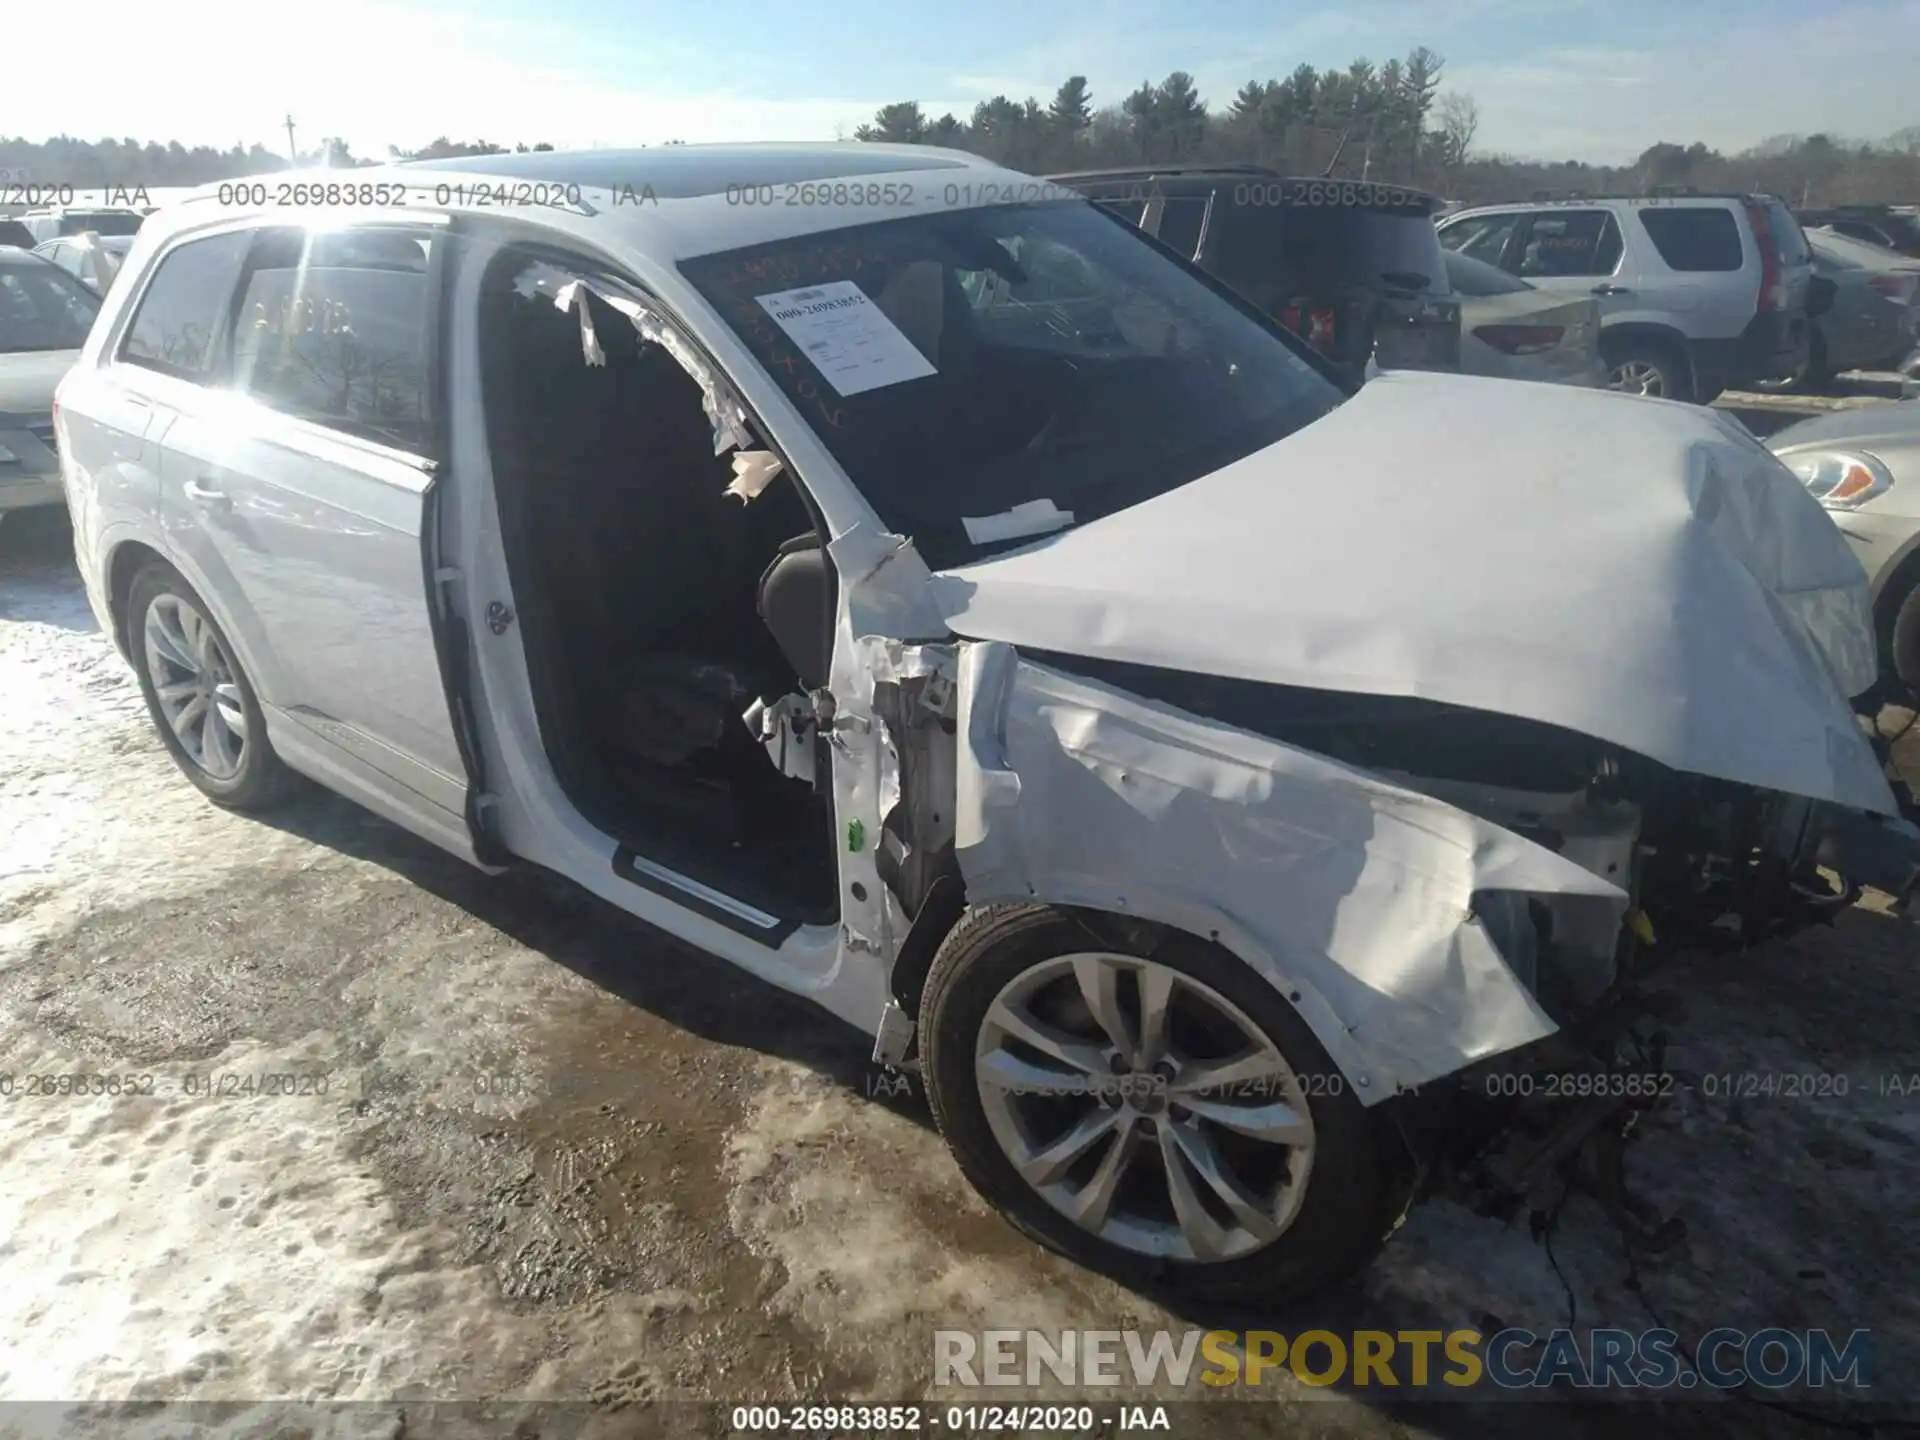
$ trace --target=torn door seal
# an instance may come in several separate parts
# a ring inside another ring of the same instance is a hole
[[[544,261],[531,262],[515,280],[514,289],[523,296],[546,295],[561,311],[579,310],[583,355],[589,366],[606,363],[583,298],[589,293],[628,318],[644,341],[662,346],[701,388],[703,407],[713,427],[715,456],[734,448],[749,449],[755,444],[744,406],[724,377],[716,371],[666,317],[645,303],[589,276],[573,273]]]

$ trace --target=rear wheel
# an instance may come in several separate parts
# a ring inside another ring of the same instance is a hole
[[[1673,347],[1654,340],[1635,338],[1608,344],[1604,350],[1609,369],[1609,388],[1624,393],[1683,401],[1691,400],[1693,388],[1689,366]]]
[[[1823,340],[1817,330],[1810,337],[1807,355],[1796,370],[1789,375],[1755,382],[1755,388],[1770,393],[1798,392],[1803,393],[1822,393],[1831,377]]]
[[[270,809],[299,791],[300,781],[272,749],[257,698],[226,637],[208,615],[204,602],[172,567],[155,561],[136,574],[129,593],[128,638],[140,689],[163,744],[186,776],[216,804],[242,811]]]
[[[1370,1259],[1392,1224],[1396,1190],[1372,1120],[1293,1007],[1265,981],[1222,948],[1174,931],[1143,945],[1096,933],[1074,913],[1034,904],[972,911],[944,942],[928,975],[920,1015],[925,1077],[935,1116],[969,1182],[1021,1231],[1075,1260],[1133,1285],[1167,1287],[1201,1298],[1281,1304],[1335,1281]]]

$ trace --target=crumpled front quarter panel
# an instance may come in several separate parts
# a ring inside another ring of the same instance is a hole
[[[988,641],[960,647],[955,844],[970,903],[1036,899],[1152,919],[1219,941],[1289,995],[1364,1103],[1372,1103],[1551,1033],[1555,1028],[1470,912],[1476,890],[1563,892],[1626,900],[1615,886],[1527,840],[1438,801],[1332,760],[1022,660],[1012,646]]]

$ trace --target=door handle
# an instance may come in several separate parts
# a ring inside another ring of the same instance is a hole
[[[1628,287],[1616,285],[1609,283],[1603,283],[1593,287],[1591,293],[1602,296],[1615,295],[1630,295],[1634,292]]]
[[[190,502],[209,508],[223,511],[232,510],[232,499],[222,491],[197,481],[187,481],[183,487],[183,493]],[[201,477],[203,481],[211,477]]]

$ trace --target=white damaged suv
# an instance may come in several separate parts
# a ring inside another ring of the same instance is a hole
[[[834,1013],[872,1037],[879,1062],[918,1069],[961,1169],[1026,1232],[1114,1275],[1216,1297],[1286,1298],[1362,1264],[1401,1213],[1427,1157],[1412,1118],[1482,1067],[1570,1053],[1604,1076],[1620,1058],[1587,1042],[1649,952],[1719,926],[1757,937],[1823,918],[1869,883],[1905,896],[1920,850],[1849,702],[1876,680],[1865,576],[1821,507],[1757,442],[1714,413],[1614,394],[1401,372],[1350,393],[1293,336],[1087,201],[961,154],[913,146],[786,146],[517,155],[223,185],[172,206],[145,225],[56,408],[78,559],[94,608],[136,671],[163,746],[211,799],[243,810],[279,802],[308,776],[481,865],[536,864]]]

